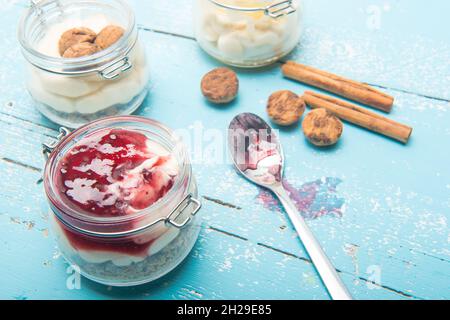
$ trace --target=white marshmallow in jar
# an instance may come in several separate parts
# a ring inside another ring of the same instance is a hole
[[[198,43],[207,53],[225,64],[240,67],[254,68],[272,64],[289,53],[298,46],[301,34],[301,11],[300,0],[289,0],[285,1],[277,0],[196,0],[194,11],[195,35]]]
[[[149,88],[149,67],[144,47],[140,41],[134,13],[128,4],[121,0],[42,0],[33,2],[22,18],[19,25],[18,36],[27,65],[26,86],[36,104],[37,109],[50,120],[65,127],[75,128],[106,116],[127,115],[136,111],[146,98]]]

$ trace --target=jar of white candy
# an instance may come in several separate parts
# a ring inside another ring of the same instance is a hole
[[[18,35],[23,54],[27,61],[27,89],[35,101],[37,109],[50,120],[66,127],[75,128],[87,123],[106,116],[131,114],[142,104],[148,92],[149,84],[149,71],[145,51],[139,40],[139,34],[133,11],[124,0],[33,0],[30,7],[20,21]]]
[[[195,15],[195,34],[198,43],[208,54],[227,64],[240,67],[258,67],[271,64],[291,52],[298,44],[301,33],[301,16],[299,0],[291,0],[285,1],[275,0],[196,0]]]

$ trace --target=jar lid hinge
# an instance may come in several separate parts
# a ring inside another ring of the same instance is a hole
[[[183,228],[191,221],[192,217],[196,215],[200,209],[202,205],[200,201],[194,198],[192,194],[190,194],[184,198],[172,212],[167,218],[165,222],[179,229]],[[176,221],[191,204],[195,205],[193,209],[185,220],[181,223]]]
[[[289,15],[295,12],[296,12],[296,10],[294,6],[293,8],[292,0],[283,1],[283,2],[272,4],[274,5],[268,6],[265,10],[265,14],[273,18],[279,18],[283,16]]]
[[[108,65],[100,71],[100,74],[104,79],[109,80],[113,80],[119,77],[120,74],[132,68],[132,65],[127,56],[126,56]]]
[[[42,152],[47,161],[50,155],[53,151],[59,144],[62,140],[70,134],[70,130],[64,127],[61,127],[59,130],[60,134],[56,137],[56,141],[49,143],[45,143],[41,146],[43,147]]]
[[[45,6],[53,5],[54,4],[59,10],[61,14],[65,12],[64,11],[63,8],[61,4],[58,0],[47,3],[45,3],[42,5],[40,5],[40,2],[42,2],[42,0],[30,0],[31,4],[31,8],[35,8],[33,9],[36,10],[36,14],[40,17],[43,15]],[[44,21],[41,17],[41,21],[44,22],[46,21]]]

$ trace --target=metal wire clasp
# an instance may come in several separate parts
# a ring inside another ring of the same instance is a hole
[[[192,219],[198,212],[201,208],[202,205],[200,201],[194,198],[192,194],[189,194],[182,200],[174,210],[170,213],[165,221],[166,225],[170,224],[171,225],[179,229],[184,228]],[[176,221],[191,204],[195,205],[192,211],[182,223],[176,222]]]
[[[264,9],[265,14],[271,17],[276,19],[277,18],[288,15],[293,13],[297,10],[293,5],[293,0],[287,0],[285,1],[273,4],[269,6]]]
[[[30,0],[30,6],[35,9],[38,16],[41,17],[44,12],[44,8],[49,9],[47,8],[53,7],[57,7],[61,14],[64,12],[63,8],[60,2],[61,1],[54,1],[47,3],[43,3],[42,5],[39,3],[43,1],[41,0]],[[45,22],[44,20],[41,21]]]
[[[42,152],[46,160],[48,160],[50,155],[53,151],[59,144],[62,140],[70,134],[70,130],[64,127],[61,127],[59,130],[60,133],[59,134],[56,139],[58,139],[57,140],[51,143],[45,143],[42,145],[43,149]]]
[[[117,78],[122,73],[132,68],[132,64],[129,60],[128,56],[126,56],[122,58],[111,63],[107,65],[100,71],[100,75],[105,79],[108,80],[112,80]]]

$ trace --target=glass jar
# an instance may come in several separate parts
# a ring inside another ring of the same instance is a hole
[[[195,35],[198,43],[207,53],[226,64],[239,67],[258,67],[271,64],[288,54],[297,46],[301,33],[301,14],[299,4],[300,0],[290,0],[286,1],[274,0],[196,0],[195,13]]]
[[[132,114],[142,103],[149,90],[149,69],[144,47],[140,42],[134,13],[127,3],[121,0],[42,0],[32,2],[31,6],[26,12],[19,23],[18,36],[27,65],[26,85],[29,92],[35,101],[38,110],[50,120],[66,127],[75,128],[105,116]],[[118,26],[124,29],[123,36],[109,47],[91,55],[74,58],[63,58],[59,52],[58,44],[62,34],[69,29],[83,27],[88,28],[98,34],[103,28],[110,25]]]
[[[82,127],[71,133],[66,129],[61,130],[60,140],[51,145],[44,145],[44,153],[47,159],[44,175],[44,187],[51,210],[51,229],[55,236],[60,250],[65,259],[86,277],[96,282],[112,286],[132,286],[150,282],[163,276],[172,270],[184,260],[192,249],[198,237],[200,229],[200,222],[197,213],[201,206],[195,181],[184,144],[165,126],[153,120],[131,116],[121,116],[102,119]],[[97,144],[95,148],[112,159],[131,156],[130,150],[137,154],[142,154],[137,142],[134,147],[127,144],[128,152],[113,154],[120,151],[119,145],[105,143],[103,139],[121,140],[121,136],[132,138],[132,134],[147,138],[145,145],[151,145],[154,150],[165,150],[166,156],[161,155],[159,159],[166,158],[169,154],[177,169],[170,188],[165,189],[165,194],[149,206],[131,210],[126,210],[127,214],[105,214],[113,212],[126,212],[119,207],[125,207],[124,203],[133,204],[138,197],[150,197],[151,191],[133,193],[134,188],[141,188],[144,180],[136,180],[137,176],[146,178],[149,171],[153,175],[152,182],[146,181],[153,187],[158,172],[148,169],[147,161],[135,168],[128,160],[108,171],[109,166],[100,166],[98,155],[91,163],[84,157],[92,152],[93,145]],[[119,194],[112,203],[108,201],[113,195],[102,196],[95,202],[92,197],[104,191],[100,178],[91,178],[95,185],[82,176],[107,175],[111,185],[120,187],[109,188]],[[77,167],[71,167],[77,160],[68,160],[81,154],[84,162]],[[77,170],[73,180],[66,178],[72,169]],[[72,185],[79,185],[78,196],[74,196],[76,188]],[[92,212],[95,208],[102,209],[101,214]],[[117,174],[127,178],[121,180]],[[62,173],[67,175],[61,180]],[[81,141],[90,141],[87,145]]]

